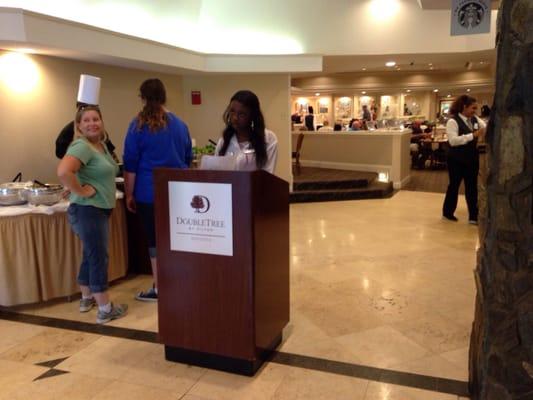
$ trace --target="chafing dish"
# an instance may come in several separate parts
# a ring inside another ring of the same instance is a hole
[[[58,184],[47,184],[43,186],[34,186],[30,188],[26,189],[26,197],[28,202],[33,205],[52,205],[58,202],[62,199],[63,195],[63,186]]]
[[[26,190],[32,186],[33,182],[29,182],[12,182],[0,184],[0,205],[3,206],[19,205],[27,203]]]
[[[27,201],[25,193],[25,189],[5,187],[0,187],[0,206],[8,206],[25,204]]]

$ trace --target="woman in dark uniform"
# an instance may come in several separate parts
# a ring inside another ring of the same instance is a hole
[[[449,176],[449,182],[443,206],[443,217],[452,221],[458,221],[454,215],[457,205],[459,187],[463,179],[465,183],[465,193],[469,215],[469,223],[477,224],[478,213],[477,200],[477,179],[479,168],[479,156],[477,146],[478,138],[484,134],[486,123],[476,116],[478,106],[475,98],[462,94],[452,105],[450,109],[451,118],[447,121],[446,130],[450,147],[447,160]]]

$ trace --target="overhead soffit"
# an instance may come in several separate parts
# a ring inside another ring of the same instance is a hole
[[[160,43],[54,17],[20,9],[0,7],[0,47],[7,50],[32,49],[34,53],[141,69],[172,73],[277,73],[322,71],[322,57],[315,55],[242,55],[238,56],[230,55],[203,54]]]

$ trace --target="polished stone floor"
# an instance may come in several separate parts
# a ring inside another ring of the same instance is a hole
[[[443,194],[401,191],[388,199],[296,204],[291,205],[291,321],[285,331],[281,352],[356,365],[466,382],[469,337],[475,291],[472,271],[475,266],[477,227],[468,225],[464,198],[460,198],[456,224],[440,219]],[[0,399],[134,399],[180,399],[189,400],[242,399],[348,399],[363,400],[458,399],[458,395],[416,388],[416,384],[390,383],[272,362],[265,365],[253,379],[164,361],[162,346],[155,343],[10,321],[0,319]],[[145,288],[151,283],[150,277],[135,277],[113,286],[111,292],[114,302],[127,302],[130,307],[129,315],[107,325],[153,332],[157,330],[156,304],[135,302],[132,298],[135,291]],[[41,306],[17,308],[20,313],[94,323],[96,311],[80,315],[76,302],[58,301]]]

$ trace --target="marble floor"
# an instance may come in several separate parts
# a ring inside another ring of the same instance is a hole
[[[456,224],[440,219],[443,194],[401,191],[387,199],[295,204],[291,206],[291,321],[285,330],[280,352],[403,373],[407,376],[427,376],[467,382],[468,347],[475,292],[472,270],[475,266],[477,227],[468,224],[464,198],[460,198]],[[156,343],[11,321],[0,319],[0,399],[172,399],[196,400],[235,399],[350,399],[361,400],[458,399],[457,395],[444,391],[422,390],[411,384],[395,384],[275,362],[266,363],[254,379],[165,361],[162,346]],[[152,332],[157,331],[157,308],[156,304],[136,302],[132,298],[136,291],[149,286],[150,277],[142,276],[121,281],[110,289],[113,301],[129,303],[130,309],[128,316],[107,325]],[[25,314],[94,323],[97,312],[79,314],[76,302],[55,301],[44,305],[19,308],[14,310]]]

